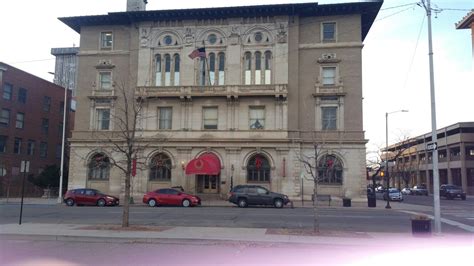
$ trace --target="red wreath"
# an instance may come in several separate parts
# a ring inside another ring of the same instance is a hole
[[[328,168],[332,168],[334,163],[335,162],[331,159],[328,159],[327,162],[327,166]]]
[[[261,158],[260,157],[256,157],[255,162],[256,169],[259,170],[261,167],[263,163]]]

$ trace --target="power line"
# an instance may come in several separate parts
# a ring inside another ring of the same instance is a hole
[[[55,60],[55,58],[52,58],[48,59],[40,59],[34,60],[22,61],[12,62],[9,64],[17,64],[26,63],[37,62],[44,61]]]
[[[397,6],[389,7],[380,9],[380,11],[388,10],[391,9],[398,8],[406,6],[416,5],[418,3],[416,2],[412,2],[414,3],[405,4]]]
[[[401,13],[414,8],[412,7],[414,6],[409,6],[411,7],[398,11],[386,16],[379,19],[377,19],[373,22],[375,22],[388,18]]]
[[[423,28],[425,17],[423,14],[423,18],[418,35],[415,47],[411,60],[407,73],[405,79],[403,86],[403,89],[405,89],[408,79],[409,73],[410,75],[411,70],[414,60],[416,54],[417,48],[421,34]]]

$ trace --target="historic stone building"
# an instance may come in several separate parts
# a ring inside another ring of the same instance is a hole
[[[383,1],[322,5],[315,3],[172,10],[145,11],[144,2],[128,0],[128,12],[110,13],[106,15],[59,18],[81,35],[78,68],[76,128],[71,139],[71,156],[69,188],[92,187],[114,194],[123,194],[124,186],[123,175],[109,160],[118,160],[119,154],[113,153],[101,136],[116,134],[120,129],[117,115],[122,103],[120,88],[126,85],[128,94],[144,102],[139,118],[137,137],[144,148],[139,155],[137,172],[132,182],[133,195],[140,198],[143,193],[161,187],[180,186],[193,193],[225,196],[233,184],[257,183],[295,198],[311,197],[313,185],[299,158],[315,154],[314,144],[318,144],[318,161],[322,177],[318,193],[355,198],[365,196],[365,143],[362,118],[362,54],[363,42],[381,6]]]

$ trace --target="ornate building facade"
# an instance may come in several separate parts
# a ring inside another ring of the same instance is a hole
[[[95,16],[61,18],[62,21],[82,35],[79,54],[76,126],[71,140],[71,157],[69,187],[93,187],[109,193],[122,195],[124,190],[123,174],[109,162],[121,156],[113,152],[100,137],[120,130],[117,114],[121,106],[120,83],[130,89],[126,93],[143,101],[137,128],[137,138],[144,148],[140,152],[139,166],[132,182],[133,196],[140,197],[146,192],[162,187],[183,186],[186,191],[201,194],[211,194],[225,197],[233,185],[250,183],[262,185],[272,190],[288,194],[292,198],[311,198],[313,183],[300,160],[305,155],[310,157],[315,154],[314,146],[319,145],[316,161],[323,170],[318,193],[355,198],[365,196],[365,141],[362,123],[362,74],[361,53],[364,40],[383,2],[374,2],[320,5],[316,3],[173,10],[145,11],[144,5],[137,4],[138,10]]]

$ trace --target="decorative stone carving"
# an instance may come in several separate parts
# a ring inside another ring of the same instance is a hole
[[[232,26],[231,28],[231,32],[229,36],[229,43],[232,45],[237,45],[239,44],[240,34],[240,30],[238,26]]]
[[[140,41],[140,45],[143,49],[144,48],[148,46],[149,38],[149,29],[144,28],[143,27],[141,31]]]
[[[193,32],[191,28],[186,28],[185,31],[184,39],[185,41],[185,45],[188,46],[192,45],[193,43],[194,36]]]
[[[336,57],[336,53],[323,53],[321,57],[317,59],[317,62],[321,64],[326,63],[339,63],[341,60],[337,58]]]
[[[278,43],[286,43],[287,41],[287,32],[284,24],[282,23],[280,23],[277,36]]]
[[[95,66],[96,68],[97,69],[111,69],[115,67],[115,65],[113,65],[110,59],[101,59],[97,62],[99,63]]]

